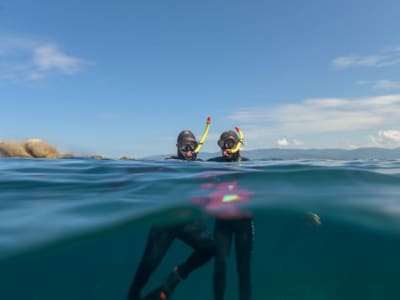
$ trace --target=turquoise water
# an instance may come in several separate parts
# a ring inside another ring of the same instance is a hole
[[[196,199],[204,199],[226,183],[234,183],[237,188],[234,193],[249,195],[247,201],[237,202],[240,209],[252,211],[255,224],[255,240],[252,264],[253,299],[400,299],[398,280],[400,273],[400,161],[324,161],[318,160],[290,161],[255,161],[227,164],[203,162],[159,161],[126,161],[75,159],[51,160],[11,159],[0,159],[0,299],[35,299],[39,300],[56,299],[125,299],[129,285],[142,254],[150,224],[163,225],[203,216],[212,232],[214,210],[207,212],[191,203]],[[212,278],[213,264],[211,262],[194,273],[181,284],[174,295],[174,299],[212,299]],[[191,252],[183,243],[176,241],[148,285],[149,290],[165,278],[172,267]],[[237,299],[235,264],[232,254],[226,299]],[[306,216],[310,211],[320,216],[321,224],[315,227]]]

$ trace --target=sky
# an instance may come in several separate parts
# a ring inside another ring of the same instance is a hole
[[[182,129],[190,129],[200,140],[208,115],[212,119],[209,135],[201,151],[218,152],[217,139],[223,131],[240,127],[244,135],[243,150],[266,148],[317,148],[400,147],[400,135],[400,2],[396,0],[339,0],[335,1],[267,0],[242,1],[238,0],[153,0],[139,1],[116,0],[112,1],[74,0],[0,0],[0,141],[20,141],[30,138],[40,138],[64,152],[80,155],[100,154],[112,158],[127,156],[136,158],[176,153],[176,137]]]

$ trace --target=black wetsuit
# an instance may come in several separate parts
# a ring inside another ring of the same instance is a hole
[[[250,159],[241,156],[239,155],[241,154],[237,153],[230,159],[223,156],[220,156],[208,159],[207,161],[222,162],[234,162],[247,161]]]
[[[227,219],[217,218],[215,222],[214,233],[214,238],[216,245],[215,263],[213,279],[214,296],[214,300],[223,300],[226,287],[226,275],[233,238],[235,239],[236,264],[237,268],[239,287],[239,300],[247,300],[251,299],[251,276],[250,267],[253,242],[254,228],[252,217],[246,216],[241,218]],[[225,162],[230,162],[247,161],[248,159],[240,156],[238,152],[231,160],[221,156],[209,159],[208,161]]]
[[[191,272],[208,262],[215,255],[215,243],[205,224],[200,219],[186,223],[177,225],[157,227],[153,226],[150,231],[144,253],[137,270],[130,288],[128,298],[130,300],[140,300],[142,291],[148,281],[150,276],[161,262],[171,244],[175,239],[179,239],[195,249],[190,256],[182,263],[177,266],[178,275],[181,279],[185,279]],[[178,157],[171,157],[167,159],[181,159]]]

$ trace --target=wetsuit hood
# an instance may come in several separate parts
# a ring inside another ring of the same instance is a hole
[[[177,139],[177,145],[183,142],[195,142],[197,143],[196,139],[193,133],[189,130],[184,130],[180,132]]]
[[[227,131],[226,131],[221,134],[219,141],[224,141],[229,139],[233,139],[235,142],[239,142],[239,137],[236,132],[235,132],[231,130]]]
[[[193,133],[189,130],[184,130],[180,132],[177,139],[177,145],[176,143],[177,149],[177,157],[182,160],[187,160],[184,155],[183,155],[179,149],[179,145],[183,143],[193,143],[197,144],[197,141]],[[192,160],[196,160],[197,154],[193,152],[193,155]]]

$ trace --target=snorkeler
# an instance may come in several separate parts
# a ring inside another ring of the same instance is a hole
[[[232,162],[247,161],[248,159],[240,155],[240,147],[243,142],[243,135],[240,129],[236,126],[236,131],[240,134],[240,138],[237,133],[231,130],[223,132],[220,137],[218,141],[218,145],[221,149],[222,156],[215,157],[208,160],[208,161],[225,162]]]
[[[200,219],[182,224],[158,227],[152,225],[148,238],[144,253],[136,272],[132,283],[130,287],[128,298],[130,300],[140,300],[142,291],[148,281],[150,276],[161,262],[171,244],[175,239],[179,239],[193,248],[194,250],[190,256],[182,263],[173,268],[170,274],[164,283],[144,298],[149,300],[162,299],[169,299],[175,288],[179,282],[188,277],[191,272],[202,266],[210,260],[215,255],[215,244],[205,224]],[[185,130],[180,133],[177,139],[177,156],[169,157],[166,159],[191,160],[196,160],[197,156],[206,137],[210,123],[210,118],[208,118],[205,131],[199,143],[191,131]]]
[[[226,276],[232,242],[235,238],[235,244],[236,260],[239,283],[239,300],[247,300],[251,299],[251,278],[250,265],[254,231],[252,215],[245,211],[243,214],[238,213],[231,216],[224,214],[217,215],[214,230],[214,238],[216,246],[215,262],[213,278],[214,300],[223,300],[226,287]],[[243,142],[243,135],[239,128],[236,128],[237,133],[233,131],[226,131],[221,134],[218,144],[221,149],[221,156],[209,159],[208,161],[223,162],[236,162],[249,160],[240,155],[240,147]],[[227,183],[226,190],[231,192],[238,189],[237,185],[234,181],[233,183]],[[239,195],[237,199],[248,199],[248,196],[242,197]],[[223,198],[222,202],[226,202]],[[228,202],[232,200],[228,199]]]

